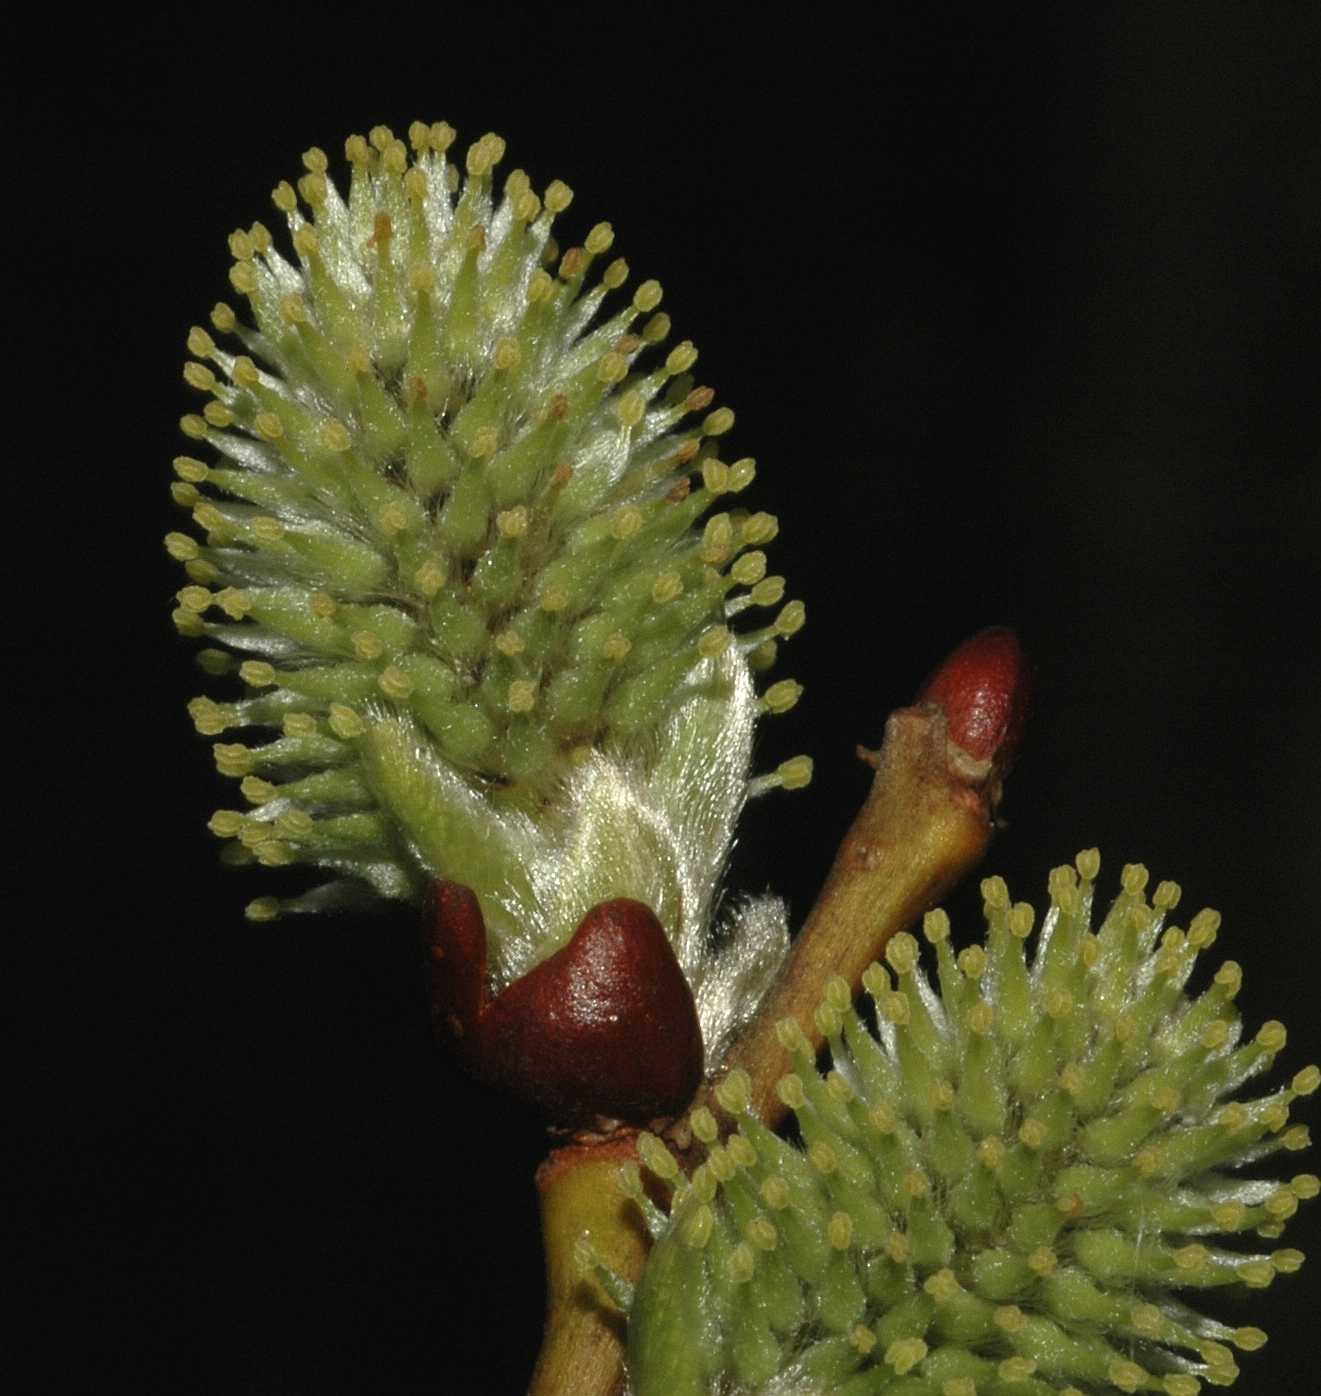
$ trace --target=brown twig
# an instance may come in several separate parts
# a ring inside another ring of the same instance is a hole
[[[540,1198],[547,1273],[547,1311],[545,1335],[528,1396],[617,1396],[623,1389],[623,1319],[596,1281],[582,1274],[576,1257],[580,1238],[587,1237],[599,1259],[630,1283],[640,1274],[647,1250],[647,1241],[635,1208],[616,1186],[618,1168],[635,1157],[636,1131],[628,1131],[603,1141],[577,1142],[555,1150],[538,1170],[536,1181]]]
[[[976,760],[948,738],[945,714],[935,704],[927,703],[895,712],[888,721],[880,752],[859,752],[877,770],[868,796],[844,838],[815,905],[796,939],[784,971],[732,1048],[715,1079],[702,1087],[694,1104],[706,1104],[719,1114],[714,1097],[714,1083],[737,1067],[751,1076],[753,1110],[772,1128],[787,1112],[775,1091],[777,1080],[792,1068],[789,1054],[776,1037],[776,1024],[787,1016],[797,1020],[816,1049],[824,1040],[813,1019],[827,980],[839,974],[858,992],[863,972],[896,933],[910,926],[939,901],[982,857],[990,840],[999,785],[992,760]],[[677,1146],[687,1148],[682,1119],[672,1132]]]
[[[990,841],[1001,770],[994,758],[976,759],[950,739],[945,711],[929,702],[895,712],[888,721],[881,751],[860,753],[877,769],[870,793],[845,837],[819,897],[795,943],[784,972],[728,1055],[717,1078],[737,1066],[750,1073],[754,1107],[768,1124],[777,1123],[785,1111],[774,1085],[790,1065],[775,1034],[776,1022],[793,1015],[819,1047],[813,1014],[829,977],[839,974],[857,988],[864,970],[896,932],[912,924],[978,862]],[[531,1387],[531,1396],[617,1396],[623,1389],[623,1333],[595,1284],[581,1279],[573,1252],[578,1238],[587,1233],[600,1257],[630,1281],[640,1273],[647,1249],[634,1210],[616,1187],[617,1168],[634,1156],[634,1136],[558,1149],[539,1173],[549,1284],[546,1339]],[[690,1145],[684,1112],[667,1133],[681,1153]],[[699,1090],[691,1105],[715,1104],[710,1082]]]
[[[840,975],[857,991],[864,971],[896,933],[915,923],[980,860],[990,840],[1004,772],[1014,753],[1026,711],[1029,673],[1013,632],[997,628],[981,632],[957,648],[925,683],[918,703],[890,715],[880,752],[858,751],[876,772],[867,798],[844,838],[819,897],[794,943],[786,966],[711,1082],[706,1083],[665,1134],[682,1156],[692,1143],[687,1118],[699,1103],[718,1109],[713,1086],[736,1067],[749,1073],[752,1106],[766,1124],[776,1126],[786,1112],[775,1085],[792,1063],[775,1030],[782,1018],[794,1017],[817,1049],[823,1042],[814,1014],[830,977]],[[623,1321],[595,1280],[583,1277],[578,1261],[578,1241],[585,1235],[599,1260],[630,1283],[641,1274],[648,1247],[636,1211],[617,1185],[619,1167],[636,1158],[636,1131],[622,1129],[603,1138],[584,1136],[554,1152],[538,1172],[548,1279],[547,1330],[529,1396],[620,1396],[624,1386]]]

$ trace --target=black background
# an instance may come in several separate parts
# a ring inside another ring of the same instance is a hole
[[[26,1296],[39,1302],[13,1358],[38,1392],[517,1392],[534,1360],[542,1301],[532,1171],[544,1145],[537,1125],[452,1073],[428,1043],[409,916],[248,926],[239,909],[268,882],[217,868],[205,816],[230,800],[182,706],[201,685],[167,618],[178,572],[161,550],[178,416],[193,405],[179,377],[187,328],[227,293],[224,234],[270,212],[269,192],[314,142],[337,156],[347,132],[445,117],[466,141],[495,128],[538,185],[558,175],[578,191],[568,232],[609,217],[637,275],[661,278],[677,333],[699,342],[703,376],[740,415],[731,445],[760,459],[757,502],[783,519],[773,557],[810,613],[781,670],[807,682],[803,703],[763,732],[761,768],[806,749],[818,763],[809,791],[767,799],[746,818],[732,876],[741,888],[776,887],[801,919],[867,779],[852,753],[961,636],[996,620],[1017,625],[1038,666],[1037,706],[989,864],[1037,900],[1049,866],[1097,843],[1110,870],[1138,858],[1226,915],[1218,951],[1245,964],[1244,1015],[1289,1022],[1288,1072],[1321,1056],[1318,981],[1318,267],[1321,28],[1314,4],[1125,4],[975,21],[961,10],[880,4],[860,23],[834,8],[609,11],[370,7],[288,23],[258,8],[42,25],[15,39],[17,121],[9,136],[9,461],[8,683],[20,706],[8,743],[9,801],[27,838],[12,860],[13,948],[38,952],[11,980],[35,1013],[21,1040],[17,1206]],[[1317,1281],[1306,1273],[1228,1310],[1273,1332],[1271,1346],[1245,1361],[1244,1390],[1308,1389]],[[1316,1207],[1296,1220],[1289,1243],[1317,1250]]]

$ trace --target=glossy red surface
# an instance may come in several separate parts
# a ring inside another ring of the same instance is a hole
[[[976,760],[991,760],[1002,769],[1014,756],[1029,705],[1030,674],[1026,656],[1013,630],[996,626],[980,632],[958,646],[924,683],[918,699],[936,702],[946,713],[950,738]]]
[[[480,908],[472,892],[456,883],[436,882],[425,919],[431,958],[433,1021],[476,1075],[540,1107],[555,1124],[575,1124],[600,1116],[640,1123],[681,1110],[700,1080],[703,1056],[701,1034],[692,995],[661,924],[644,903],[622,898],[598,904],[585,915],[568,944],[492,999],[486,987],[486,936]]]

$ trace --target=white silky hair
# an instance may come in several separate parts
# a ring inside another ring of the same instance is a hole
[[[786,908],[777,896],[743,898],[718,917],[718,898],[737,819],[746,800],[757,699],[747,664],[733,647],[722,656],[702,663],[688,684],[689,694],[646,748],[592,752],[567,778],[553,814],[532,828],[520,821],[517,838],[527,850],[523,887],[502,887],[492,896],[498,908],[490,949],[494,990],[514,981],[567,942],[584,914],[597,902],[626,895],[648,904],[666,930],[696,1002],[709,1066],[716,1065],[781,968],[789,945]]]

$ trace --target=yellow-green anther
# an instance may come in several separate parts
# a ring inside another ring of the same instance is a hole
[[[331,765],[346,759],[337,742],[365,740],[390,723],[391,780],[372,783],[369,802],[394,827],[361,873],[382,896],[417,898],[431,878],[449,876],[475,810],[459,811],[465,789],[481,795],[488,879],[478,884],[499,981],[518,975],[564,940],[581,908],[529,902],[495,909],[510,887],[584,886],[581,870],[553,870],[555,861],[589,856],[572,843],[575,803],[597,798],[569,774],[591,768],[642,793],[610,837],[633,849],[656,827],[675,831],[675,857],[711,884],[673,910],[663,856],[631,886],[609,889],[653,904],[698,975],[735,813],[747,795],[748,720],[788,701],[786,687],[760,705],[746,678],[771,655],[764,634],[734,642],[730,586],[752,588],[756,604],[770,604],[764,560],[728,517],[702,532],[712,500],[751,481],[751,460],[724,467],[700,443],[733,422],[727,408],[708,412],[714,391],[679,382],[677,403],[654,395],[697,361],[690,340],[672,347],[660,284],[646,279],[612,314],[597,310],[630,276],[617,257],[591,286],[587,273],[616,240],[610,222],[594,221],[580,246],[563,249],[545,233],[574,195],[555,180],[538,197],[525,170],[493,181],[505,142],[490,132],[465,147],[461,161],[440,161],[456,139],[449,125],[412,122],[405,142],[381,125],[344,141],[350,189],[341,195],[325,149],[306,149],[300,174],[274,188],[292,254],[259,222],[231,234],[232,282],[250,306],[255,332],[224,302],[188,334],[187,384],[210,399],[181,421],[184,434],[218,452],[217,464],[180,456],[172,493],[196,524],[167,536],[166,550],[189,571],[173,620],[182,634],[232,643],[271,707],[248,717],[258,727],[294,698],[314,698],[327,720],[315,748]],[[674,722],[690,735],[689,768],[719,772],[719,796],[702,820],[690,817],[682,783],[666,777]],[[610,611],[591,656],[575,655],[558,626]],[[309,837],[290,856],[344,874],[344,863],[330,846]],[[401,639],[361,617],[368,606],[394,608],[412,627]],[[209,736],[233,723],[217,706],[195,719]],[[704,548],[707,562],[731,573],[712,584],[691,564]],[[660,464],[681,474],[682,489],[656,490]],[[533,857],[545,866],[532,882],[514,865]],[[278,787],[294,767],[280,754],[271,778]],[[694,431],[672,407],[708,414]],[[514,827],[527,819],[535,854]],[[335,905],[335,888],[306,904]],[[237,355],[212,335],[240,338]],[[419,839],[417,819],[437,826]],[[246,763],[222,753],[225,770]]]
[[[1270,1188],[1230,1177],[1264,1150],[1305,1145],[1286,1131],[1289,1102],[1321,1088],[1321,1071],[1304,1067],[1287,1088],[1254,1101],[1222,1101],[1286,1047],[1284,1030],[1272,1020],[1244,1046],[1232,998],[1240,977],[1236,967],[1191,1004],[1176,986],[1160,990],[1155,1016],[1145,1017],[1161,958],[1187,954],[1185,933],[1171,928],[1155,946],[1154,917],[1174,905],[1173,883],[1159,883],[1147,902],[1147,870],[1134,863],[1098,938],[1086,926],[1099,859],[1091,849],[1051,877],[1050,944],[1032,955],[1032,915],[997,877],[982,884],[989,935],[953,958],[948,917],[929,913],[922,928],[939,961],[938,987],[927,981],[917,937],[901,931],[862,977],[881,1024],[877,1042],[853,1019],[850,985],[831,979],[815,1017],[836,1061],[822,1080],[815,1075],[809,1043],[796,1020],[783,1020],[777,1034],[797,1069],[778,1083],[779,1098],[795,1110],[802,1147],[772,1139],[774,1170],[756,1198],[720,1155],[721,1182],[710,1201],[718,1226],[755,1249],[749,1206],[773,1212],[778,1241],[771,1260],[746,1283],[749,1303],[788,1277],[794,1287],[789,1323],[776,1333],[774,1373],[832,1371],[832,1355],[858,1325],[875,1334],[896,1382],[904,1375],[949,1396],[1002,1387],[1078,1396],[1085,1390],[1157,1391],[1194,1396],[1198,1370],[1210,1384],[1228,1384],[1237,1372],[1231,1348],[1200,1336],[1214,1331],[1245,1352],[1266,1341],[1258,1328],[1227,1329],[1197,1314],[1201,1294],[1229,1283],[1261,1289],[1302,1264],[1302,1252],[1284,1249],[1256,1257],[1219,1244],[1212,1233],[1278,1235],[1298,1207],[1321,1196],[1321,1176],[1304,1172]],[[863,1366],[858,1391],[886,1385]],[[673,1222],[656,1250],[680,1244]],[[709,1379],[744,1390],[716,1367]],[[758,1142],[758,1166],[772,1162]]]

